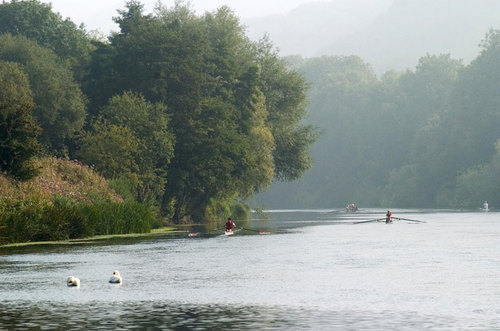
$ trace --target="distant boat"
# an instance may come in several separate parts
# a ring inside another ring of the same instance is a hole
[[[480,210],[485,211],[487,211],[485,212],[489,211],[489,205],[487,201],[484,201],[483,206],[484,207]]]
[[[358,206],[357,208],[356,204],[351,203],[349,204],[345,207],[347,213],[348,212],[354,212],[358,211]]]

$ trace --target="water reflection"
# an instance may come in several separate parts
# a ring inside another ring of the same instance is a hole
[[[78,330],[87,329],[122,329],[129,330],[133,329],[206,330],[237,329],[256,330],[260,329],[299,330],[330,330],[334,329],[351,330],[369,329],[374,330],[390,329],[395,330],[410,330],[430,328],[451,329],[463,327],[463,325],[457,325],[454,319],[441,316],[421,316],[415,312],[397,312],[385,311],[375,314],[371,311],[356,311],[336,312],[320,310],[272,306],[189,305],[172,303],[141,302],[130,304],[125,303],[105,305],[101,303],[89,303],[83,306],[67,304],[63,305],[51,303],[35,304],[26,302],[6,307],[0,303],[0,323],[4,328],[17,330],[50,329]],[[482,322],[478,319],[468,327],[480,326]]]

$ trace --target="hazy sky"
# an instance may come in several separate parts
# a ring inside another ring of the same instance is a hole
[[[97,29],[107,34],[110,29],[117,29],[112,21],[112,17],[117,15],[116,10],[124,8],[125,0],[42,0],[46,3],[52,3],[53,10],[60,13],[65,18],[69,17],[78,25],[84,22],[89,30]],[[239,17],[244,18],[249,18],[280,13],[284,14],[303,3],[311,2],[313,0],[190,0],[192,7],[198,14],[213,10],[223,5],[227,5],[232,8]],[[158,0],[142,0],[147,12],[152,12],[154,7]],[[172,6],[175,0],[163,0],[162,3],[168,6]]]
[[[42,0],[43,2],[52,3],[53,10],[60,13],[65,18],[70,17],[75,24],[85,23],[87,30],[92,30],[97,29],[106,34],[111,30],[118,30],[111,17],[117,16],[116,10],[124,8],[125,0]],[[190,0],[192,7],[198,14],[213,10],[223,5],[227,5],[233,9],[238,16],[244,19],[270,15],[273,14],[285,14],[303,3],[313,2],[315,0]],[[147,12],[151,12],[158,0],[142,0]],[[359,0],[353,2],[349,0],[330,0],[339,3],[339,6],[349,7],[351,2],[359,6]],[[367,0],[372,6],[376,3],[386,6],[391,0]],[[175,0],[163,0],[162,2],[168,6],[172,6]]]

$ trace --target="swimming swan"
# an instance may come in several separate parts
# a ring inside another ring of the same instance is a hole
[[[121,284],[123,281],[118,270],[116,270],[113,272],[113,276],[109,279],[109,283]]]
[[[80,285],[80,279],[72,276],[69,276],[67,280],[67,286],[70,287],[79,287]]]

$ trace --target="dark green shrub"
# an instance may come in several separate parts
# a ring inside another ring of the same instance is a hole
[[[83,212],[90,224],[89,225],[93,230],[94,234],[99,235],[139,233],[149,232],[156,219],[155,213],[146,205],[133,201],[127,201],[122,203],[112,202],[103,202],[98,204],[88,205],[83,208]]]
[[[63,240],[81,238],[97,235],[124,234],[133,233],[145,233],[150,231],[156,219],[156,213],[146,205],[133,201],[119,202],[103,201],[93,204],[79,204],[70,198],[56,197],[53,204],[36,202],[20,202],[11,208],[5,208],[4,204],[1,205],[2,214],[0,216],[0,243],[42,241]]]

